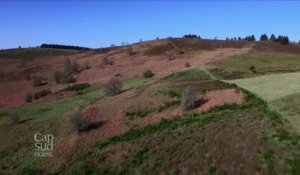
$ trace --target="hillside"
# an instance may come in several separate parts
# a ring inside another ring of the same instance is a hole
[[[236,41],[208,40],[191,38],[170,38],[160,40],[146,41],[127,46],[77,51],[70,50],[37,48],[0,51],[1,74],[0,81],[0,139],[4,144],[0,144],[0,174],[186,174],[297,174],[300,167],[299,152],[300,141],[299,130],[299,87],[300,55],[295,50],[300,50],[300,46],[293,45],[281,47],[277,44]],[[37,132],[54,134],[54,144],[51,157],[42,157],[34,156],[34,136]],[[107,88],[113,78],[117,79],[115,86],[121,85],[116,93],[108,93]],[[85,127],[73,130],[74,119]],[[29,93],[33,95],[32,101],[23,100]],[[191,109],[185,109],[191,100],[195,99]]]

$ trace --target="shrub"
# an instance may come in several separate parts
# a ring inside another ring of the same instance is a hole
[[[63,79],[64,75],[63,73],[59,71],[55,71],[53,74],[54,79],[57,84],[61,83],[62,79]]]
[[[50,89],[42,89],[44,90],[37,91],[34,95],[34,99],[36,100],[46,96],[49,94],[51,94],[51,93]]]
[[[25,78],[27,81],[31,80],[31,75],[30,74],[26,74],[25,77]]]
[[[190,86],[186,88],[183,92],[183,93],[181,101],[181,105],[184,111],[186,111],[194,109],[197,107],[197,101],[198,101],[196,92],[195,92]]]
[[[79,64],[75,62],[74,61],[71,65],[71,73],[78,73],[80,71],[79,66]]]
[[[107,95],[114,95],[119,94],[122,90],[122,83],[118,78],[114,78],[112,79],[104,86],[104,90]]]
[[[70,75],[66,77],[65,76],[62,80],[62,83],[66,84],[69,83],[74,83],[75,82],[75,78],[71,75]]]
[[[32,102],[33,98],[32,100],[32,93],[28,92],[27,92],[24,97],[24,101],[28,103]]]
[[[150,78],[154,76],[154,73],[150,70],[146,70],[143,74],[145,78]]]
[[[78,133],[84,131],[88,126],[88,122],[85,120],[84,119],[81,113],[77,112],[75,112],[72,116],[71,114],[70,121],[70,128],[71,132],[76,132]]]
[[[104,58],[103,59],[101,65],[101,66],[112,65],[113,65],[113,60],[106,57]]]
[[[66,73],[69,74],[75,73],[79,72],[79,66],[76,62],[72,62],[68,59],[66,59],[64,64],[65,70]]]
[[[248,68],[254,73],[258,72],[256,71],[256,67],[253,65]]]
[[[48,87],[46,90],[48,94],[52,94],[52,92]]]
[[[11,113],[10,115],[11,123],[14,124],[18,124],[20,121],[20,116],[16,113]]]
[[[90,84],[86,83],[81,83],[83,84],[78,84],[65,88],[64,91],[79,91],[84,89],[90,87]]]
[[[43,85],[42,84],[42,78],[37,76],[33,76],[32,81],[32,85],[35,87]]]
[[[127,54],[130,56],[134,54],[132,46],[127,46]]]
[[[191,67],[191,64],[188,62],[186,62],[185,65],[186,68]]]
[[[85,68],[86,70],[90,68],[89,63],[87,60],[85,63]]]
[[[180,94],[178,92],[171,90],[167,92],[167,95],[171,97],[180,97]]]

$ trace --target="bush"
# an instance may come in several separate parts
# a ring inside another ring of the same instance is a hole
[[[181,105],[184,111],[186,111],[191,110],[196,108],[197,106],[198,101],[196,92],[195,92],[190,86],[186,88],[183,92],[183,93],[181,101]]]
[[[64,75],[63,73],[59,71],[55,71],[53,74],[54,79],[57,84],[61,83],[62,79],[63,79]]]
[[[11,122],[12,124],[16,124],[20,123],[20,116],[16,113],[11,113],[10,116]]]
[[[28,92],[27,92],[24,97],[24,101],[28,103],[32,102],[33,98],[32,100],[32,93]]]
[[[31,76],[32,75],[28,74],[26,76],[25,74],[25,78],[27,81],[31,80]]]
[[[186,62],[185,65],[186,68],[191,67],[191,64],[188,62]]]
[[[106,57],[104,58],[103,59],[101,65],[101,66],[112,65],[113,65],[113,60],[110,59]]]
[[[134,54],[132,46],[127,46],[127,54],[130,56]]]
[[[44,90],[37,91],[34,95],[34,99],[36,100],[46,96],[49,94],[51,94],[51,93],[50,89],[42,89]]]
[[[64,91],[79,91],[84,89],[90,87],[90,84],[86,83],[81,83],[83,84],[78,84],[65,88]]]
[[[251,73],[256,73],[257,71],[256,72],[256,67],[253,65],[248,68],[253,72]]]
[[[32,85],[35,87],[43,85],[42,84],[42,78],[37,76],[33,76],[32,81]]]
[[[86,70],[90,68],[89,63],[87,60],[85,63],[85,68]]]
[[[150,70],[146,70],[143,74],[145,78],[150,78],[154,76],[154,73]]]
[[[84,119],[81,113],[77,112],[72,115],[71,114],[70,121],[70,128],[71,132],[76,132],[78,133],[84,131],[88,126],[88,122],[85,120]]]
[[[114,78],[112,79],[105,85],[104,90],[107,95],[114,95],[119,94],[122,90],[122,83],[118,78]]]
[[[66,74],[70,74],[79,72],[79,66],[76,62],[72,62],[68,59],[66,59],[64,65]]]
[[[74,83],[75,82],[75,78],[71,75],[70,75],[66,77],[65,76],[62,80],[62,83],[66,84],[69,83]]]
[[[51,90],[48,88],[46,90],[48,94],[52,94]]]

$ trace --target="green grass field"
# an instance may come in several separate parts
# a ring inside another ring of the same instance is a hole
[[[290,95],[280,99],[275,100],[270,102],[270,105],[271,107],[276,109],[277,110],[287,118],[295,129],[300,133],[300,93],[298,93],[296,94]]]
[[[237,79],[241,78],[254,77],[262,75],[278,73],[291,72],[300,71],[300,55],[288,54],[277,53],[273,53],[253,52],[255,53],[250,53],[239,55],[233,56],[229,58],[211,63],[214,68],[213,68],[208,71],[218,78],[223,79]],[[253,64],[255,68],[256,73],[249,69]]]
[[[278,99],[282,98],[286,96],[298,93],[300,93],[300,72],[295,72],[297,73],[285,73],[268,75],[251,78],[240,79],[227,81],[227,82],[234,83],[241,87],[250,91],[256,94],[265,100],[269,102]]]

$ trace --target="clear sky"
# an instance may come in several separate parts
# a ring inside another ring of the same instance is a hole
[[[56,0],[50,1],[35,1],[31,0],[25,1],[10,1],[0,0],[0,48],[7,48],[37,46],[44,43],[76,45],[96,48],[108,46],[112,43],[118,45],[123,41],[131,43],[139,41],[139,39],[148,40],[158,37],[162,38],[171,36],[178,37],[189,33],[199,35],[204,38],[216,38],[223,39],[227,37],[242,36],[253,34],[258,38],[261,33],[288,35],[292,41],[299,41],[300,37],[300,2],[294,1],[289,2],[281,1],[267,1],[263,2],[257,1],[248,2],[240,1],[178,1],[180,0],[173,1],[169,0],[157,1],[152,0],[144,1],[130,1],[126,0],[120,1],[113,0],[95,1],[60,1]]]

